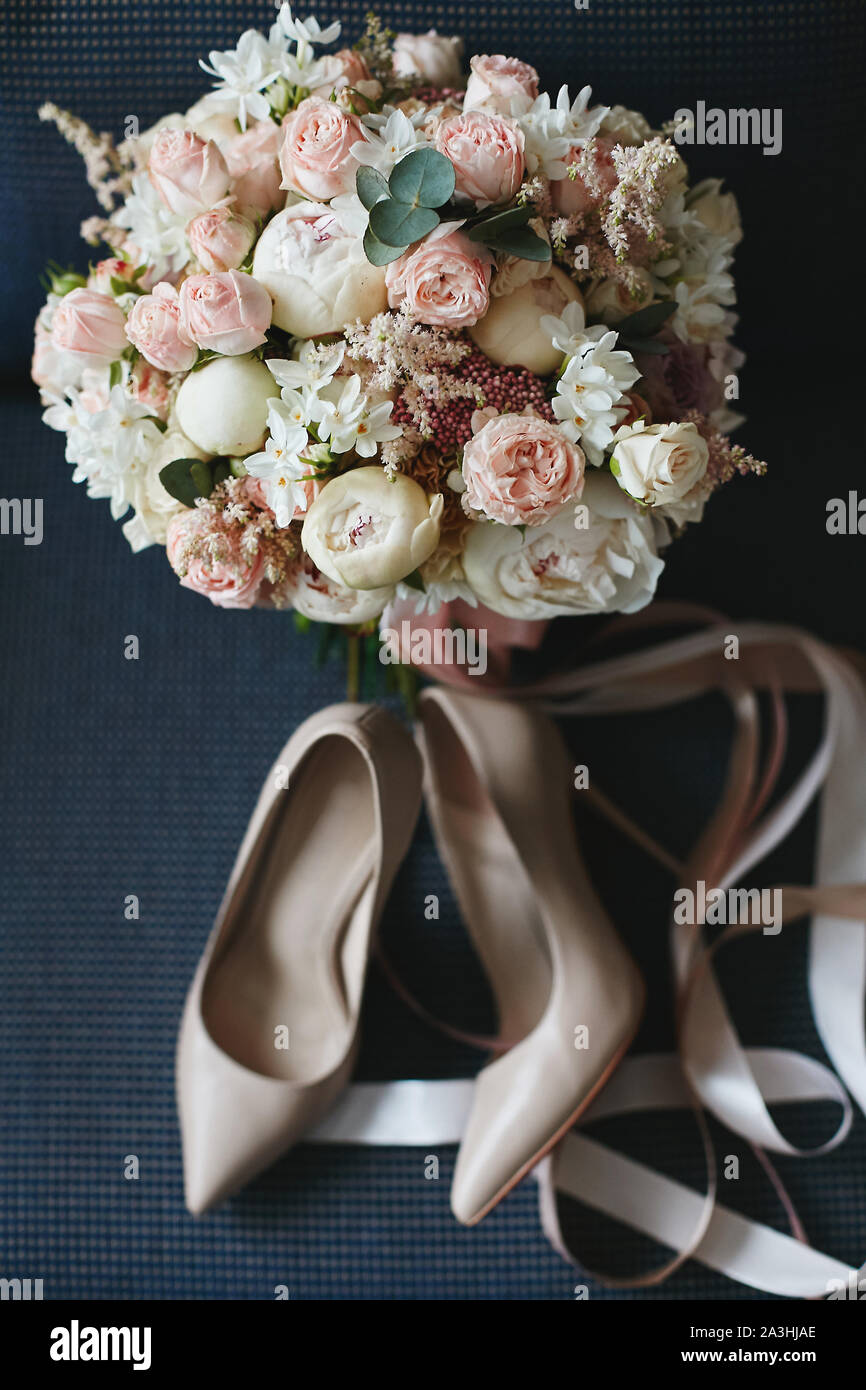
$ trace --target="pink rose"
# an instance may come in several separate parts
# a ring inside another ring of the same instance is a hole
[[[283,177],[282,188],[295,190],[315,200],[327,201],[340,194],[354,190],[358,161],[352,153],[352,146],[366,138],[357,118],[341,109],[339,104],[311,95],[283,120],[279,157]]]
[[[239,212],[252,217],[263,216],[282,205],[284,198],[280,185],[281,176],[278,160],[280,128],[270,119],[256,122],[226,145],[224,155],[232,180],[231,191]]]
[[[328,99],[333,91],[340,91],[348,87],[355,87],[360,82],[369,81],[371,76],[369,69],[361,54],[351,49],[345,48],[332,55],[324,55],[323,60],[326,80],[314,89],[312,95]]]
[[[126,323],[126,336],[148,362],[162,371],[174,373],[188,371],[196,361],[197,350],[192,340],[181,326],[179,300],[177,290],[167,282],[159,282],[151,293],[140,297],[132,308]]]
[[[524,172],[524,137],[522,131],[508,119],[475,110],[470,110],[442,122],[436,133],[436,148],[449,158],[455,169],[457,194],[475,201],[481,207],[512,200],[520,187]]]
[[[232,207],[222,204],[209,211],[200,214],[189,223],[186,230],[191,250],[204,270],[211,272],[222,272],[239,267],[247,256],[256,236],[255,226],[246,218],[234,211]]]
[[[471,72],[464,99],[464,111],[479,109],[511,116],[523,115],[528,111],[538,94],[538,73],[533,67],[517,59],[499,55],[476,55],[470,59]]]
[[[120,280],[128,284],[132,284],[135,271],[135,266],[128,261],[120,258],[113,257],[99,261],[94,268],[88,279],[88,287],[106,295],[113,296],[111,279]]]
[[[264,577],[264,561],[261,549],[250,555],[241,544],[243,528],[223,522],[220,516],[213,517],[203,508],[193,508],[177,514],[168,522],[166,547],[168,560],[183,586],[208,597],[215,605],[226,608],[248,609],[254,605]]]
[[[148,406],[152,414],[164,420],[168,417],[170,401],[168,380],[164,372],[154,367],[146,360],[140,360],[136,364],[131,376],[130,389],[135,399]]]
[[[580,176],[573,178],[567,176],[551,183],[550,190],[554,210],[560,215],[568,217],[584,211],[598,200]],[[617,177],[611,154],[614,142],[601,136],[596,136],[594,142],[593,168],[601,193],[608,194],[616,187]],[[567,166],[575,164],[581,155],[581,147],[574,146],[564,160]]]
[[[248,274],[233,269],[226,272],[191,276],[183,282],[180,292],[180,318],[182,333],[201,348],[232,356],[246,353],[265,342],[272,315],[271,298],[264,286]]]
[[[62,299],[55,312],[52,327],[52,342],[58,350],[71,352],[86,360],[89,365],[108,365],[119,358],[127,347],[123,313],[112,297],[88,288],[76,288]]]
[[[585,459],[581,449],[570,442],[557,427],[534,415],[507,414],[489,420],[464,447],[463,475],[467,485],[464,497],[469,506],[482,512],[491,519],[510,525],[537,525],[554,516],[566,503],[579,497],[582,490]]]
[[[200,211],[211,207],[226,196],[230,180],[227,165],[217,145],[212,141],[205,141],[192,131],[166,128],[159,131],[152,146],[148,160],[149,177],[163,201],[175,214],[190,218]]]
[[[459,89],[463,84],[462,67],[463,40],[455,36],[440,36],[434,28],[423,34],[400,33],[396,36],[393,53],[395,74],[404,77],[416,75],[436,89]]]
[[[457,329],[475,324],[487,312],[493,259],[487,249],[471,241],[451,224],[442,224],[423,241],[387,267],[386,278],[389,305],[394,308],[406,303],[413,318],[428,325]]]

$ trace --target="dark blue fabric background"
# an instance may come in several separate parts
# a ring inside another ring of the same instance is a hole
[[[195,60],[272,17],[269,4],[0,0],[2,259],[3,496],[44,497],[46,538],[39,548],[0,536],[2,995],[0,1276],[43,1278],[46,1297],[269,1298],[281,1283],[298,1299],[568,1299],[578,1278],[545,1244],[537,1223],[534,1183],[526,1183],[474,1232],[458,1229],[447,1211],[453,1150],[443,1150],[440,1182],[426,1182],[419,1150],[301,1147],[220,1212],[195,1222],[184,1213],[173,1095],[173,1047],[181,1003],[262,776],[294,725],[343,692],[340,670],[314,667],[312,646],[284,615],[224,613],[178,587],[159,549],[134,558],[107,509],[71,485],[60,437],[44,429],[26,371],[44,261],[87,261],[77,224],[94,210],[77,156],[34,116],[47,97],[116,133],[131,112],[145,125],[206,89]],[[662,592],[714,604],[741,618],[763,617],[799,623],[832,640],[863,648],[863,538],[825,535],[825,500],[862,485],[861,394],[853,336],[863,104],[861,0],[731,1],[591,0],[589,12],[575,12],[570,0],[381,4],[380,11],[395,27],[466,32],[468,51],[512,51],[537,64],[548,84],[592,82],[597,99],[643,108],[654,122],[695,103],[783,107],[784,153],[724,147],[694,151],[693,171],[728,176],[740,197],[747,236],[736,263],[748,369],[743,373],[744,442],[773,465],[768,480],[735,483],[672,554]],[[723,708],[712,702],[627,723],[600,720],[567,728],[577,758],[605,771],[599,781],[667,844],[682,852],[719,785],[727,726]],[[388,950],[419,993],[466,1028],[491,1028],[490,1003],[423,826],[387,910]],[[650,1007],[637,1050],[671,1046],[665,878],[578,806],[585,847],[601,890],[650,979]],[[736,947],[721,969],[746,1042],[796,1046],[821,1057],[804,990],[804,935],[796,930]],[[813,1162],[780,1164],[810,1235],[820,1247],[858,1265],[866,1252],[866,1126],[861,1119],[843,1152]],[[374,968],[364,1014],[363,1078],[470,1075],[482,1058],[428,1031],[393,998]],[[649,1127],[608,1125],[598,1132],[689,1182],[702,1181],[697,1142],[685,1121],[661,1115]],[[658,1255],[634,1235],[570,1204],[564,1218],[592,1267],[627,1273]],[[745,1298],[751,1293],[692,1264],[649,1298]],[[809,877],[813,826],[807,823],[766,868],[765,883]],[[742,1179],[723,1194],[738,1209],[778,1223],[776,1205],[744,1153]],[[818,728],[818,709],[795,701],[792,770]],[[832,1115],[785,1116],[794,1137],[811,1143],[828,1134]],[[341,13],[353,38],[369,0],[315,6],[322,21]],[[441,894],[441,921],[424,922],[427,893]],[[140,896],[141,921],[124,921],[124,897]],[[141,1179],[123,1180],[124,1155],[139,1155]],[[124,660],[125,635],[140,637],[140,660]],[[735,1139],[719,1134],[720,1153],[742,1152]],[[579,646],[582,628],[572,623],[565,640]]]

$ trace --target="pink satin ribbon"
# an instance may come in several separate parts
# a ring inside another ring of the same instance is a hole
[[[724,889],[736,885],[788,835],[820,792],[821,798],[814,887],[786,886],[782,890],[784,925],[810,917],[809,990],[816,1028],[840,1079],[813,1059],[786,1049],[746,1049],[728,1012],[714,969],[715,956],[730,942],[757,928],[729,926],[708,946],[704,928],[670,922],[669,939],[677,1008],[677,1053],[669,1057],[628,1059],[575,1130],[539,1168],[541,1220],[549,1240],[564,1257],[580,1265],[563,1240],[556,1194],[562,1191],[668,1245],[677,1253],[657,1269],[628,1282],[602,1277],[607,1283],[641,1285],[660,1282],[691,1256],[758,1289],[784,1296],[819,1297],[846,1271],[858,1279],[866,1273],[812,1249],[768,1154],[804,1157],[828,1152],[843,1142],[852,1121],[848,1091],[866,1112],[866,1034],[863,1016],[866,963],[866,692],[851,663],[817,639],[798,629],[757,623],[735,624],[687,605],[657,605],[636,619],[619,621],[612,630],[634,632],[674,621],[712,621],[709,628],[616,658],[603,659],[519,688],[502,689],[503,660],[480,691],[478,681],[465,678],[482,698],[488,692],[536,702],[553,714],[633,713],[666,707],[720,689],[732,706],[734,733],[722,800],[683,865],[596,792],[594,804],[674,873],[678,888],[698,882]],[[703,1196],[581,1133],[586,1124],[605,1115],[666,1108],[690,1105],[704,1144],[708,1179]],[[740,1216],[717,1203],[716,1161],[705,1116],[708,1111],[753,1148],[787,1211],[791,1237]],[[783,692],[806,691],[825,695],[824,727],[818,746],[792,787],[768,810],[786,746]],[[798,1149],[781,1134],[767,1106],[780,1100],[837,1101],[842,1115],[835,1133],[813,1151]],[[758,688],[770,692],[771,730],[765,767],[759,767]],[[739,659],[725,659],[725,638],[733,632],[739,641]]]

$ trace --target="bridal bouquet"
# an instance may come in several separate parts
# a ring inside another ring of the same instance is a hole
[[[591,89],[547,95],[533,67],[515,56],[475,55],[465,72],[460,38],[386,33],[374,16],[356,46],[331,52],[341,26],[297,19],[284,3],[267,35],[251,30],[201,64],[214,87],[185,113],[172,113],[118,145],[50,103],[41,110],[81,152],[103,212],[81,228],[87,244],[109,248],[83,275],[51,266],[47,300],[37,319],[33,372],[50,426],[66,433],[66,457],[91,497],[107,499],[133,550],[160,544],[181,583],[224,607],[267,605],[369,633],[401,603],[430,616],[459,601],[513,620],[638,610],[652,599],[663,564],[662,551],[733,475],[764,468],[730,440],[742,354],[731,344],[735,296],[730,264],[741,233],[736,201],[713,179],[692,186],[674,138],[623,106],[590,105]]]

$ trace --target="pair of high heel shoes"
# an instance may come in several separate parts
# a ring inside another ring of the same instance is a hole
[[[495,997],[506,1050],[480,1071],[453,1178],[452,1211],[467,1226],[480,1221],[567,1131],[614,1070],[638,1027],[644,996],[642,979],[601,906],[583,865],[570,820],[570,760],[551,722],[512,703],[433,688],[420,697],[417,745],[402,725],[377,706],[339,704],[314,715],[295,731],[262,792],[234,866],[220,912],[187,998],[178,1045],[177,1081],[187,1205],[197,1215],[240,1188],[319,1123],[350,1079],[356,1056],[363,985],[373,937],[392,882],[411,840],[424,791],[437,845]]]

